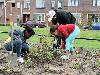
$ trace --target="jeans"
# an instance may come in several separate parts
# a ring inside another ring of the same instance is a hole
[[[21,39],[16,39],[18,40],[13,40],[13,52],[17,53],[17,57],[20,57],[21,55],[22,54],[29,50],[29,46],[25,43],[24,42],[23,44]],[[4,46],[7,51],[11,51],[12,50],[12,46],[11,42],[8,43],[4,45],[6,46]]]
[[[73,51],[74,51],[73,44],[74,41],[77,36],[79,35],[80,31],[79,27],[77,26],[75,26],[75,29],[69,36],[66,40],[66,50]]]

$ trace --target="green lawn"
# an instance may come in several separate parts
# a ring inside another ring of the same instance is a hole
[[[100,48],[100,41],[91,40],[87,40],[79,39],[81,40],[77,39],[76,39],[74,43],[75,45],[75,47],[79,47],[92,48]],[[90,30],[81,30],[81,32],[79,36],[79,37],[83,38],[81,37],[88,38],[88,37],[91,38],[95,38],[99,39],[100,37],[100,31]],[[36,34],[47,35],[48,35],[49,31],[49,28],[34,28],[34,29],[36,33]],[[39,40],[40,36],[35,35],[33,36],[28,40],[31,41],[34,43],[35,42],[39,42]],[[0,26],[0,31],[9,31],[10,27],[8,26]],[[5,40],[8,36],[8,34],[6,33],[0,33],[0,39],[1,39]],[[52,37],[45,37],[45,41],[46,40],[50,41],[48,42],[51,43]],[[15,26],[15,28],[16,28],[16,27]],[[22,28],[21,27],[21,29],[22,29]]]
[[[81,40],[78,39],[76,40],[75,41],[75,46],[89,48],[100,48],[100,41],[94,40],[83,40],[79,39]],[[80,36],[78,37],[80,37],[83,38],[81,37],[88,38],[93,38],[100,39],[100,31],[98,30],[81,30]]]

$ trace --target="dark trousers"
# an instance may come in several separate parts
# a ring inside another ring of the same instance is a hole
[[[61,37],[57,37],[57,44],[53,44],[53,49],[58,49],[59,48],[61,44],[61,40],[62,38]],[[55,37],[54,38],[55,40]]]

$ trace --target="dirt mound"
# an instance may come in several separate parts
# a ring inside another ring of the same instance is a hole
[[[18,65],[13,67],[9,66],[9,63],[7,59],[8,55],[9,55],[8,52],[4,51],[5,50],[0,51],[0,74],[3,75],[100,75],[100,50],[98,49],[90,49],[82,48],[78,48],[76,49],[81,49],[81,52],[79,53],[74,53],[73,56],[72,54],[68,60],[63,60],[62,62],[62,60],[58,58],[58,60],[47,61],[43,62],[45,61],[40,61],[34,58],[29,62],[27,62],[23,64],[18,64]]]

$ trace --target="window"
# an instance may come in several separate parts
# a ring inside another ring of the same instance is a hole
[[[99,20],[99,16],[98,18],[99,14],[95,13],[91,14],[93,13],[87,14],[88,16],[88,20],[91,22],[98,22]]]
[[[51,1],[51,8],[54,8],[55,6],[55,1]]]
[[[62,2],[60,1],[58,1],[58,8],[62,8]]]
[[[20,8],[20,2],[17,2],[17,8]]]
[[[45,20],[45,13],[34,13],[33,16],[33,20],[36,22],[44,22]]]
[[[25,0],[24,3],[24,8],[30,8],[30,0]]]
[[[45,1],[43,0],[36,0],[36,8],[45,8]]]
[[[15,3],[12,3],[12,7],[15,7]]]
[[[79,0],[68,0],[68,6],[78,6],[79,4]]]
[[[44,21],[45,16],[43,15],[45,14],[40,15],[42,16],[42,21]]]
[[[81,23],[81,13],[71,13],[75,16],[76,20],[76,23]]]
[[[93,0],[93,6],[100,6],[100,0]]]

